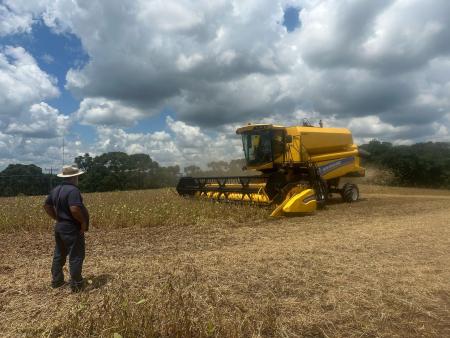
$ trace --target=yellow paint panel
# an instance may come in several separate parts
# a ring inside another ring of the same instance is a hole
[[[289,199],[287,203],[283,206],[283,212],[286,214],[309,213],[314,212],[317,207],[317,202],[315,198],[315,193],[313,189],[306,189],[300,193],[295,195]]]
[[[287,195],[286,199],[279,205],[276,208],[270,215],[272,217],[285,216],[290,214],[292,215],[302,213],[310,213],[315,211],[317,207],[317,204],[315,196],[315,192],[313,189],[309,189],[301,190],[301,187],[296,187],[289,193]]]

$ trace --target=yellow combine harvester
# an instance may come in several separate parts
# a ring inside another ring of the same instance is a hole
[[[357,186],[352,183],[342,184],[341,178],[348,177],[361,177],[365,175],[365,170],[360,165],[360,159],[358,149],[354,143],[351,133],[348,129],[340,128],[324,128],[307,125],[301,126],[286,127],[268,124],[251,124],[237,129],[236,133],[242,136],[246,165],[244,169],[262,172],[257,176],[209,177],[182,177],[177,186],[177,190],[180,195],[204,197],[221,201],[231,201],[275,206],[271,216],[293,215],[313,212],[317,208],[325,205],[329,196],[333,193],[340,193],[345,202],[355,202],[359,197],[359,191]]]

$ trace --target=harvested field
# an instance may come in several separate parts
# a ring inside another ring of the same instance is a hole
[[[312,216],[270,220],[265,209],[182,199],[170,190],[85,194],[85,201],[92,214],[92,228],[87,237],[87,257],[84,268],[89,285],[81,294],[71,294],[68,287],[54,290],[49,287],[50,267],[53,243],[51,223],[40,209],[43,197],[4,198],[0,200],[0,329],[2,336],[111,337],[116,333],[126,337],[178,336],[189,337],[247,337],[251,336],[304,337],[450,337],[450,191],[361,186],[363,200],[353,204],[341,203],[339,198],[332,200],[329,206]]]

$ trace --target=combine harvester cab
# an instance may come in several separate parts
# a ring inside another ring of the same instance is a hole
[[[345,202],[353,202],[359,199],[359,191],[357,186],[352,183],[343,184],[342,178],[351,177],[362,177],[365,173],[364,168],[360,167],[360,159],[358,149],[354,143],[351,133],[348,129],[340,128],[327,128],[308,126],[300,126],[286,127],[268,124],[250,124],[244,127],[237,129],[236,133],[242,136],[243,147],[246,163],[245,169],[251,172],[260,172],[260,175],[224,177],[182,177],[177,186],[178,194],[185,196],[196,196],[221,201],[228,201],[273,206],[272,216],[286,216],[312,213],[319,207],[323,207],[332,193],[340,193]]]

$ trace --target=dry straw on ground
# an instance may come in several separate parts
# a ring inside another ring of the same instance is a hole
[[[91,194],[84,197],[93,215],[93,229],[87,236],[87,256],[84,274],[90,282],[83,294],[71,294],[68,288],[53,290],[48,286],[52,246],[51,225],[39,209],[43,198],[25,197],[0,200],[0,330],[2,336],[111,337],[116,333],[126,337],[248,337],[252,336],[301,337],[371,337],[450,336],[450,192],[441,191],[364,186],[362,202],[345,205],[335,198],[327,208],[312,216],[272,220],[267,218],[268,210],[182,199],[169,190]]]

